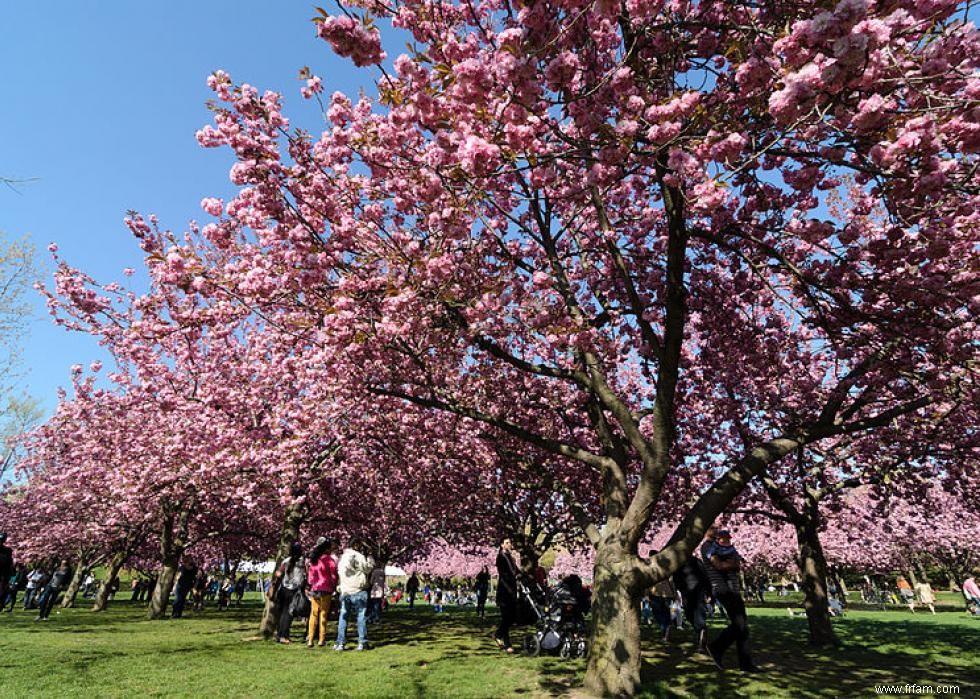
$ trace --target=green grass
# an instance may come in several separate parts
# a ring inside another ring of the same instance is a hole
[[[308,650],[300,642],[287,646],[245,639],[254,635],[260,610],[258,596],[250,592],[245,608],[189,614],[184,620],[144,621],[142,606],[120,600],[102,615],[79,609],[57,611],[48,622],[34,622],[32,611],[0,615],[0,697],[117,697],[144,696],[269,697],[542,697],[567,695],[581,680],[585,663],[548,658],[507,657],[498,651],[489,639],[493,620],[480,621],[469,611],[433,615],[427,607],[390,609],[382,627],[369,627],[376,648],[366,653]],[[644,696],[753,697],[831,697],[874,696],[875,683],[959,684],[961,696],[975,696],[980,688],[980,670],[974,655],[980,633],[980,621],[952,611],[935,616],[897,612],[856,612],[834,622],[844,645],[838,649],[817,651],[806,647],[806,619],[789,617],[783,609],[750,609],[753,644],[758,660],[769,672],[749,678],[736,671],[721,672],[692,651],[689,632],[683,631],[667,646],[650,636],[645,639]],[[293,638],[301,636],[297,623]]]

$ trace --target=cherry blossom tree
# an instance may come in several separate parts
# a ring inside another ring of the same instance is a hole
[[[319,137],[291,128],[276,94],[213,75],[215,123],[198,133],[201,144],[234,149],[233,181],[242,188],[230,203],[205,198],[204,209],[217,218],[183,241],[147,249],[160,278],[209,301],[184,320],[233,306],[260,313],[277,327],[322,348],[337,381],[366,396],[386,397],[490,427],[554,457],[545,465],[557,485],[569,463],[593,470],[603,511],[597,519],[571,497],[567,503],[594,548],[596,597],[586,687],[597,695],[629,695],[639,683],[638,591],[673,571],[693,550],[705,529],[753,477],[802,447],[882,428],[943,401],[975,364],[977,296],[976,258],[977,32],[957,2],[793,2],[759,6],[733,2],[468,3],[342,2],[340,16],[321,16],[318,33],[340,54],[377,75],[377,100],[334,94],[323,107],[329,124]],[[637,551],[652,518],[676,507],[673,484],[708,480],[665,546],[650,558]],[[758,402],[743,392],[727,393],[707,378],[720,366],[777,396],[788,382],[802,400],[791,421],[784,413],[754,412]],[[412,50],[388,64],[376,17],[413,33]],[[732,422],[720,417],[722,404],[759,436],[728,459]],[[304,95],[320,100],[324,81],[308,72]],[[144,242],[162,240],[139,218],[131,225]],[[849,204],[837,214],[829,209],[833,196]]]

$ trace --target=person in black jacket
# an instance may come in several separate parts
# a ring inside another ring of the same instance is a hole
[[[673,578],[674,587],[681,595],[684,614],[686,619],[694,629],[696,646],[700,651],[704,650],[706,643],[706,596],[710,593],[711,585],[701,560],[697,556],[692,554],[678,570],[674,573]]]
[[[47,621],[53,607],[56,602],[60,592],[64,590],[67,586],[72,577],[72,572],[68,560],[62,560],[60,566],[55,570],[45,588],[39,604],[39,614],[35,620]]]
[[[512,554],[512,544],[510,538],[505,538],[500,545],[496,560],[496,567],[498,576],[497,595],[497,603],[500,613],[500,621],[494,637],[497,644],[508,653],[514,653],[509,634],[511,626],[515,623],[518,599],[517,592],[517,580],[518,570]]]
[[[475,589],[477,596],[477,603],[476,612],[479,617],[484,618],[486,601],[489,593],[490,583],[490,574],[487,566],[483,566],[480,572],[476,577],[475,582]]]
[[[14,561],[11,549],[5,545],[7,537],[6,533],[0,532],[0,607],[6,604],[9,588],[10,579],[14,572]]]

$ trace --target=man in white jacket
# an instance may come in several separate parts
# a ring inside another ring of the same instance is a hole
[[[343,552],[338,563],[340,606],[337,641],[334,650],[341,651],[345,649],[348,618],[356,613],[357,620],[358,640],[357,651],[367,649],[367,634],[366,611],[368,600],[368,586],[369,576],[374,566],[373,560],[355,549],[359,542],[351,541],[348,547]]]

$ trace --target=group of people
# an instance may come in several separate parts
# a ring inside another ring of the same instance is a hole
[[[55,567],[48,569],[39,566],[29,571],[25,566],[14,566],[12,551],[6,544],[7,537],[6,533],[0,533],[0,611],[12,612],[16,604],[18,593],[24,590],[23,610],[38,609],[37,621],[47,621],[61,593],[67,589],[73,573],[68,560],[61,560]]]
[[[285,644],[291,643],[291,627],[295,618],[307,618],[306,645],[310,647],[327,645],[329,614],[335,595],[339,606],[336,640],[333,647],[336,652],[346,650],[348,625],[355,620],[357,629],[357,651],[368,649],[367,623],[380,623],[387,593],[385,572],[383,564],[376,565],[373,558],[362,553],[360,542],[352,541],[338,556],[339,546],[335,539],[320,537],[306,557],[299,542],[292,544],[289,555],[276,570],[267,593],[278,615],[276,641]]]

